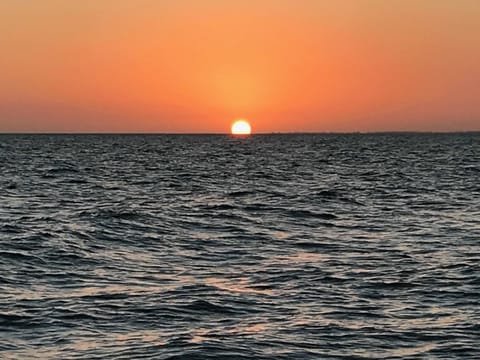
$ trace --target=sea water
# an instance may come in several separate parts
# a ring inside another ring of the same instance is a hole
[[[221,135],[0,135],[0,359],[140,359],[366,359],[375,358],[438,359],[472,359],[480,356],[480,134],[334,134],[258,135],[243,137]]]

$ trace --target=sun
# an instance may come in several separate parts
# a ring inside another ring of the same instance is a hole
[[[251,127],[249,123],[245,120],[236,120],[232,125],[231,130],[231,134],[236,135],[250,135],[251,133]]]

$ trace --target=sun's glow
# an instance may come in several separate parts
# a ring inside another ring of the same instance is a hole
[[[251,134],[251,127],[249,123],[245,120],[238,120],[233,123],[233,124],[231,128],[231,133],[234,135],[247,135]]]

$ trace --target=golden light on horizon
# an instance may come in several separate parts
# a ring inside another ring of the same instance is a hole
[[[250,135],[251,133],[251,127],[249,123],[245,120],[236,120],[232,125],[231,130],[231,134],[234,135]]]

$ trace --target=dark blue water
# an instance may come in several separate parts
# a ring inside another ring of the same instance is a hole
[[[480,134],[286,135],[259,135],[246,138],[223,136],[134,136],[0,135],[0,358],[40,359],[139,359],[313,359],[340,358],[471,359],[480,357]]]

